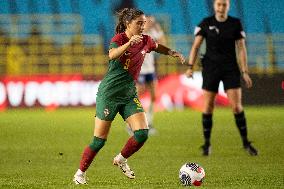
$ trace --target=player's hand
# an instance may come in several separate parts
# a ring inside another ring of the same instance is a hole
[[[178,52],[173,50],[170,50],[169,53],[170,56],[179,58],[181,63],[184,64],[185,60],[184,56]]]
[[[193,70],[194,69],[190,68],[186,70],[185,75],[189,78],[193,78]]]
[[[141,42],[143,38],[143,36],[141,35],[134,35],[130,38],[129,42],[131,47],[132,46],[136,44]]]
[[[247,88],[251,88],[252,86],[252,81],[248,73],[243,73],[243,78],[245,82],[245,84]]]

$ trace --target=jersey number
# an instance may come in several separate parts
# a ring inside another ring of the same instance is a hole
[[[128,69],[130,65],[130,59],[126,59],[126,61],[124,67],[125,70],[129,70]]]

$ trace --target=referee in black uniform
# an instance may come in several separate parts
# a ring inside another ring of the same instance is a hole
[[[203,132],[205,141],[204,145],[202,147],[203,155],[207,156],[211,153],[210,142],[210,138],[212,126],[212,113],[213,115],[215,97],[218,92],[219,83],[222,81],[231,106],[234,114],[236,124],[240,133],[242,140],[244,149],[251,155],[257,155],[257,151],[251,144],[247,137],[247,129],[246,120],[241,100],[241,92],[240,77],[244,79],[247,88],[252,87],[252,82],[248,72],[247,59],[247,55],[245,43],[245,35],[240,20],[234,17],[228,16],[228,12],[230,4],[230,0],[214,0],[214,7],[215,15],[204,19],[195,29],[195,38],[189,57],[189,68],[186,72],[187,77],[192,77],[193,71],[193,66],[197,56],[198,51],[204,38],[206,41],[206,53],[202,61],[203,90],[204,98],[204,107],[202,115]],[[240,65],[238,67],[235,48],[237,46],[239,61]]]

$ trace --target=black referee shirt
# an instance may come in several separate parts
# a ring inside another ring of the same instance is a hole
[[[245,33],[243,29],[242,25],[239,19],[229,16],[226,21],[222,22],[216,21],[215,15],[210,17],[206,18],[196,27],[194,32],[195,36],[200,35],[204,37],[206,41],[206,52],[204,58],[203,66],[216,67],[216,66],[220,67],[220,66],[224,67],[236,68],[238,69],[237,61],[236,60],[235,41],[242,38],[245,38]]]

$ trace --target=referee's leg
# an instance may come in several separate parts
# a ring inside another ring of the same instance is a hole
[[[203,111],[202,116],[203,133],[205,142],[203,146],[201,147],[203,150],[203,155],[208,156],[210,153],[210,149],[211,143],[210,145],[211,132],[213,123],[212,120],[212,116],[214,108],[214,104],[216,95],[216,92],[214,92],[203,89],[204,103]]]
[[[242,140],[244,148],[247,150],[250,155],[257,155],[257,150],[252,146],[247,137],[247,126],[245,114],[243,108],[241,99],[242,93],[240,86],[239,88],[235,88],[226,90],[227,95],[234,114],[236,124],[240,133]]]

